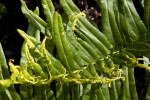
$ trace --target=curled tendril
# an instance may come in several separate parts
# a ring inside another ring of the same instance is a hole
[[[25,68],[26,66],[19,67],[21,66],[15,65],[11,62],[15,60],[13,60],[11,59],[9,62],[11,72],[12,72],[11,76],[12,84],[19,84],[17,83],[24,84],[26,83],[31,84],[47,84],[51,82],[51,75],[49,72],[49,79],[42,79],[41,76],[37,76],[29,74]]]
[[[131,59],[131,63],[129,63],[129,66],[137,67],[144,68],[148,70],[150,73],[150,67],[148,65],[144,64],[140,64],[139,61],[140,60],[146,61],[144,60],[146,59],[140,58],[134,58],[136,59]]]
[[[66,77],[61,80],[61,82],[65,83],[68,82],[74,82],[78,84],[89,83],[106,83],[110,84],[111,82],[115,80],[122,79],[124,80],[126,78],[122,77],[117,77],[110,79],[106,77],[101,77],[97,76],[93,78],[80,79],[76,78],[66,78]]]
[[[123,72],[121,69],[117,69],[121,71],[118,72],[120,72],[119,77],[115,77],[110,79],[106,77],[102,77],[98,76],[98,75],[92,78],[87,78],[85,79],[80,77],[76,78],[73,78],[69,77],[68,79],[68,74],[65,74],[66,72],[63,74],[56,76],[51,76],[51,74],[49,71],[49,79],[42,79],[41,76],[39,76],[35,77],[34,75],[30,75],[25,69],[24,67],[27,67],[25,66],[21,67],[17,65],[15,65],[11,62],[13,61],[15,61],[11,59],[9,62],[9,63],[11,70],[12,74],[11,76],[11,80],[8,80],[0,81],[0,85],[1,84],[7,83],[8,85],[6,86],[9,86],[11,84],[19,84],[17,83],[26,84],[24,83],[35,84],[39,85],[42,84],[49,84],[52,80],[60,78],[61,81],[63,83],[74,82],[78,84],[87,83],[108,83],[110,87],[111,82],[115,80],[122,79],[124,80],[124,77],[120,76],[124,73]],[[83,67],[85,68],[78,70],[72,72],[80,76],[79,72],[80,73],[84,71],[82,70],[86,70],[87,67]],[[61,78],[59,77],[63,77]]]
[[[11,81],[12,79],[13,84],[23,83],[27,83],[25,82],[35,84],[38,83],[34,80],[39,77],[32,76],[26,71],[24,67],[26,66],[21,67],[17,65],[15,65],[11,62],[15,61],[11,59],[9,61],[10,69],[11,73],[12,71],[11,77]]]
[[[48,57],[47,55],[47,51],[45,47],[45,45],[47,37],[45,35],[45,37],[42,42],[41,47],[41,52],[43,53],[44,57],[44,59],[45,57],[48,62],[49,60],[50,71],[49,72],[51,73],[55,71],[54,68],[54,67],[51,61]],[[66,70],[62,65],[62,67],[64,71],[64,73],[56,76],[52,76],[52,80],[56,79],[65,75],[66,74]]]
[[[137,64],[136,66],[141,68],[145,68],[146,69],[150,72],[150,67],[148,65],[142,64]]]
[[[77,22],[80,16],[81,18],[81,16],[85,19],[86,18],[86,14],[83,12],[81,12],[78,14],[71,15],[73,14],[69,15],[69,19],[72,23],[71,30],[72,30],[72,34],[75,35],[73,36],[77,38],[74,33],[74,32],[76,28],[75,27]]]
[[[83,16],[83,18],[86,18],[86,14],[84,12],[80,12],[80,13],[74,16],[75,18],[73,22],[72,29],[73,32],[75,29],[76,24],[80,16]]]
[[[144,64],[139,64],[138,62],[137,67],[144,68],[146,68],[150,73],[150,67],[149,66]],[[145,59],[141,58],[136,58],[137,62],[140,60],[147,61]]]

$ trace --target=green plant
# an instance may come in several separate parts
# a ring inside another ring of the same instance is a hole
[[[0,3],[0,19],[4,18],[1,16],[3,15],[7,15],[7,7],[2,3]]]
[[[149,48],[150,48],[149,41],[149,21],[150,3],[148,0],[144,0],[144,17],[142,21],[137,13],[133,4],[132,0],[95,0],[101,9],[103,29],[102,33],[87,19],[85,14],[79,10],[72,0],[60,0],[60,3],[64,10],[64,14],[61,16],[55,9],[51,0],[41,0],[44,11],[46,17],[46,21],[39,17],[39,11],[37,7],[34,12],[28,9],[24,1],[21,0],[22,6],[21,5],[22,11],[25,16],[29,21],[29,25],[28,29],[27,34],[22,30],[18,29],[19,34],[25,39],[22,49],[21,56],[20,65],[14,65],[12,60],[9,61],[10,71],[12,72],[10,78],[6,65],[5,59],[1,48],[0,58],[1,72],[1,78],[0,82],[1,86],[0,97],[3,100],[17,100],[21,99],[26,100],[31,99],[40,100],[42,99],[47,100],[56,100],[54,99],[63,100],[110,100],[108,99],[115,100],[138,100],[135,83],[134,76],[134,68],[137,67],[145,68],[146,70],[150,71],[149,65],[137,63],[140,60],[145,60],[137,57],[142,56],[150,57]],[[20,97],[16,94],[13,84],[20,84]],[[41,43],[40,39],[40,31],[45,37]],[[145,100],[149,100],[150,96],[149,94],[150,89],[149,88]],[[50,85],[55,84],[55,89],[51,89]],[[53,50],[56,48],[56,51]],[[149,71],[147,74],[149,75]]]

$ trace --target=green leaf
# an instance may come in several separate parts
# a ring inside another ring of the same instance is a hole
[[[127,66],[122,66],[123,72],[123,76],[126,78],[124,79],[126,80],[122,81],[123,87],[123,93],[125,96],[126,100],[131,100],[131,96],[130,92],[129,81],[128,68]]]
[[[48,26],[48,28],[49,26],[52,34],[53,32],[53,17],[55,10],[55,9],[53,5],[51,0],[41,0],[43,8],[44,8],[44,14],[45,14]]]
[[[139,56],[144,56],[149,57],[150,55],[149,56],[150,52],[149,53],[150,49],[150,45],[147,43],[143,43],[139,42],[141,43],[136,43],[130,44],[124,49],[134,54],[138,57]]]
[[[69,46],[68,39],[67,41],[66,32],[65,34],[64,29],[61,17],[57,12],[55,12],[54,17],[54,37],[55,41],[58,54],[60,59],[64,66],[69,72],[70,73],[76,69],[77,69],[75,65],[75,61],[74,60],[73,55]]]
[[[1,68],[0,68],[2,72],[3,79],[10,79],[9,71],[8,68],[4,54],[1,44],[0,42],[0,62]],[[9,88],[5,90],[5,93],[3,93],[5,99],[8,100],[6,99],[10,100],[12,99],[12,98],[16,100],[20,100],[20,98],[17,93],[13,85],[9,86],[11,87],[7,87]]]
[[[147,29],[148,37],[149,39],[150,34],[149,36],[150,32],[150,5],[149,7],[150,3],[149,0],[141,0],[144,1],[144,15],[143,20],[145,25]]]
[[[32,11],[27,8],[26,3],[22,0],[21,0],[21,4],[22,4],[21,8],[23,13],[30,22],[39,30],[45,35],[46,33],[48,34],[50,34],[46,32],[47,23],[36,14],[32,12]],[[48,30],[48,32],[49,32],[49,31]]]
[[[104,45],[109,51],[111,49],[111,45],[107,40],[105,36],[95,27],[91,24],[88,20],[81,17],[81,19],[80,17],[77,23],[78,28],[80,28],[87,32],[89,33],[87,34],[91,34],[95,36],[99,41],[100,42],[103,44],[104,44]],[[71,15],[75,15],[81,12],[79,10],[75,5],[72,0],[60,0],[60,4],[62,5],[64,10],[68,16]]]

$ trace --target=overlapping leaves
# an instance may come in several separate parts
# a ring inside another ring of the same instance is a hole
[[[113,88],[108,92],[115,92],[115,90],[118,96],[115,96],[116,94],[110,93],[110,98],[103,97],[107,100],[113,97],[118,98],[128,98],[137,99],[137,94],[127,94],[127,90],[129,92],[125,87],[130,87],[131,92],[136,92],[133,73],[133,68],[138,67],[145,68],[150,71],[150,68],[146,65],[138,63],[138,60],[144,60],[135,57],[146,55],[145,56],[149,57],[149,48],[150,50],[149,41],[149,0],[144,0],[144,10],[145,8],[144,17],[144,24],[138,15],[134,6],[132,0],[95,0],[99,5],[101,9],[102,17],[103,31],[101,32],[94,26],[85,18],[85,14],[79,10],[72,0],[60,0],[60,4],[61,4],[63,8],[65,13],[62,18],[60,14],[56,12],[51,0],[42,0],[42,5],[44,9],[44,13],[46,17],[46,22],[35,13],[28,9],[24,1],[21,0],[23,13],[29,21],[30,25],[34,27],[35,30],[29,31],[33,34],[39,31],[45,35],[46,35],[41,44],[40,40],[28,35],[24,31],[18,30],[20,34],[25,40],[24,49],[22,55],[22,61],[21,66],[15,65],[10,61],[11,79],[0,82],[2,85],[6,81],[10,84],[32,84],[37,85],[48,84],[54,80],[65,84],[64,86],[69,86],[65,83],[71,83],[73,82],[81,84],[85,83],[108,83],[112,82],[111,84]],[[92,98],[86,95],[86,89],[91,88],[96,88],[97,85],[83,85],[85,90],[83,95],[83,99]],[[108,91],[106,84],[103,84],[102,87],[99,87],[99,92],[101,92],[100,88],[107,93]],[[121,88],[121,84],[123,84],[123,92],[119,93]],[[59,98],[58,94],[63,92],[57,92],[56,97]],[[119,80],[125,78],[125,82]],[[115,83],[114,79],[119,81]],[[122,69],[118,68],[122,65]],[[56,46],[56,51],[53,50]],[[121,93],[124,94],[120,97]],[[118,87],[115,87],[116,83]],[[71,98],[66,96],[65,98]]]
[[[54,10],[53,4],[49,1],[43,0],[42,2],[47,21],[49,22],[47,27],[47,23],[27,8],[27,7],[24,1],[22,1],[22,10],[25,15],[33,25],[43,33],[50,34],[45,32],[51,32],[51,36],[56,46],[59,61],[56,59],[46,50],[45,45],[46,37],[40,47],[38,40],[34,38],[27,35],[23,31],[19,30],[18,31],[26,41],[25,47],[24,49],[27,61],[23,67],[13,65],[10,60],[10,66],[12,73],[11,79],[16,83],[30,83],[34,84],[39,83],[43,84],[48,83],[43,81],[49,80],[50,83],[53,78],[56,79],[63,76],[63,77],[68,76],[68,78],[64,79],[66,82],[70,80],[74,81],[81,84],[84,80],[79,81],[80,79],[88,79],[85,82],[90,82],[91,79],[96,79],[91,83],[100,82],[104,82],[110,79],[101,79],[100,75],[103,73],[107,73],[111,74],[115,72],[115,67],[106,65],[108,59],[112,63],[116,63],[120,65],[129,65],[133,67],[139,66],[149,69],[147,65],[138,64],[138,60],[133,55],[126,51],[122,49],[124,45],[128,47],[124,49],[131,50],[128,48],[133,48],[132,45],[136,45],[133,41],[138,41],[138,37],[142,34],[146,34],[146,29],[143,23],[140,21],[137,22],[136,20],[140,20],[139,16],[136,13],[134,9],[130,10],[128,5],[132,5],[132,1],[114,1],[116,2],[101,0],[103,1],[99,1],[102,8],[102,18],[105,14],[105,18],[103,18],[104,32],[106,34],[107,38],[96,28],[86,19],[80,16],[85,16],[85,14],[80,12],[78,8],[74,5],[73,5],[72,1],[65,0],[61,0],[60,2],[69,17],[68,23],[65,30],[64,28],[61,16],[56,12]],[[114,11],[110,8],[114,6],[111,5],[115,5],[120,2],[123,6],[117,6],[115,10],[117,10],[117,17]],[[60,63],[57,66],[53,64],[53,59]],[[32,57],[30,53],[29,48],[31,48],[32,52],[36,57]],[[121,73],[118,77],[111,79],[113,80],[121,78]],[[120,48],[120,52],[111,51],[118,49],[116,48]],[[27,69],[31,71],[30,74],[24,69]],[[122,20],[125,20],[126,24],[122,24]],[[124,29],[125,25],[130,28]],[[138,50],[137,45],[135,49]],[[46,31],[46,30],[50,28],[50,30]],[[126,40],[130,38],[132,40]],[[19,73],[16,76],[15,73]],[[107,39],[110,41],[108,43]],[[109,68],[104,68],[107,66]],[[109,6],[109,9],[106,8]],[[65,68],[61,67],[64,66]],[[120,36],[120,38],[117,37]],[[127,37],[123,36],[129,36]]]

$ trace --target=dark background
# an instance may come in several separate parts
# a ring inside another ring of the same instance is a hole
[[[0,19],[0,41],[2,44],[5,54],[7,60],[11,59],[15,59],[15,64],[19,64],[19,63],[21,48],[23,42],[23,38],[17,33],[16,29],[21,29],[25,31],[26,31],[28,26],[28,22],[26,18],[24,16],[21,11],[21,5],[19,0],[0,0],[0,3],[4,4],[5,8],[6,7],[5,11],[6,9],[5,13],[1,12],[0,12],[2,16],[2,19]],[[93,0],[74,0],[75,4],[80,8],[80,10],[85,12],[89,14],[90,15],[89,18],[97,24],[100,30],[102,29],[101,17],[100,10],[95,1]],[[136,84],[139,98],[139,100],[144,100],[147,88],[147,83],[145,71],[144,69],[140,69],[136,68],[135,71]],[[26,3],[29,9],[34,10],[37,5],[40,9],[40,16],[44,19],[45,19],[43,13],[42,6],[40,2],[40,0],[25,0]],[[138,1],[139,0],[133,0],[136,8],[142,19],[143,16],[143,9]],[[62,8],[59,4],[58,0],[53,0],[53,3],[55,7],[58,12],[63,13],[63,9]]]

